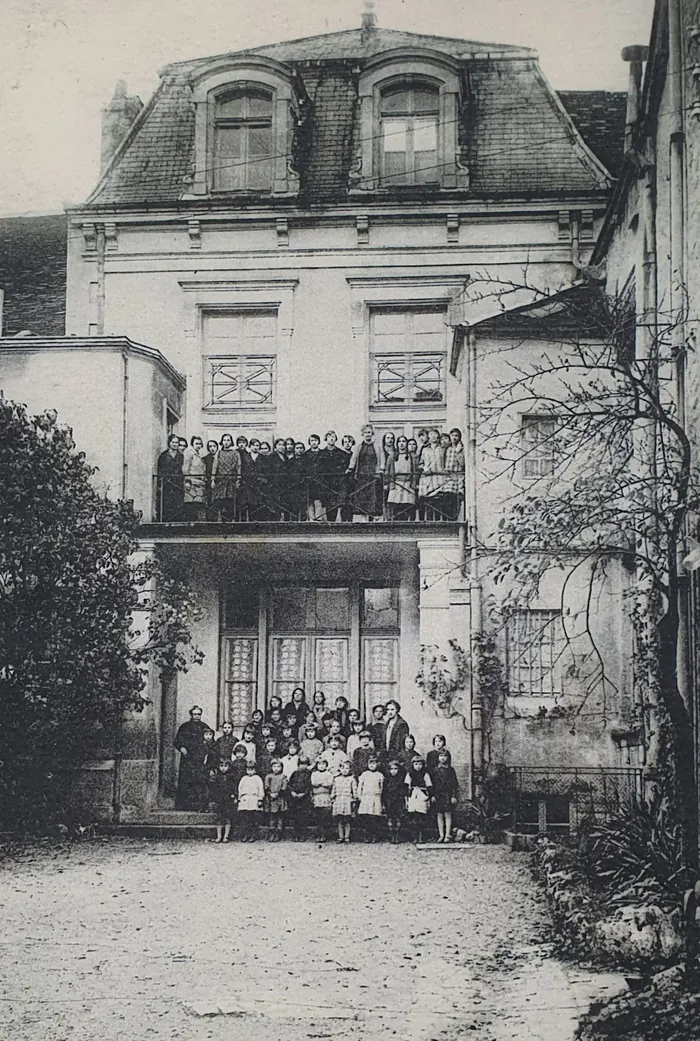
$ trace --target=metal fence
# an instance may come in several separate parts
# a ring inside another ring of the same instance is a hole
[[[522,834],[573,832],[584,819],[593,817],[602,818],[641,799],[643,792],[642,770],[634,768],[591,768],[519,767],[507,768],[511,789],[513,830]]]

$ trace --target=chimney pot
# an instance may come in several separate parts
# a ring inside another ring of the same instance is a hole
[[[631,63],[641,63],[647,60],[649,52],[648,46],[640,45],[633,45],[622,48],[621,57],[624,62]]]

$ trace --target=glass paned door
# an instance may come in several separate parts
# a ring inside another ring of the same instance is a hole
[[[228,637],[225,642],[225,718],[231,721],[235,728],[240,728],[248,722],[256,705],[257,695],[257,660],[258,640],[254,637]]]
[[[315,637],[314,671],[314,690],[321,690],[326,694],[326,704],[333,704],[336,697],[343,696],[350,700],[349,681],[349,639],[345,637]]]
[[[365,716],[369,717],[375,705],[397,697],[398,691],[398,636],[365,636],[362,645],[362,658],[363,692]]]

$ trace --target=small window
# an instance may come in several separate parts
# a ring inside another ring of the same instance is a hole
[[[399,626],[399,596],[397,587],[363,587],[362,592],[362,615],[361,622],[363,630],[381,630],[385,631],[398,630]]]
[[[227,590],[224,602],[224,629],[229,630],[258,630],[259,602],[259,591],[256,585],[243,583]]]
[[[509,620],[507,630],[507,649],[510,693],[514,695],[541,696],[554,696],[561,693],[562,660],[565,649],[565,641],[562,623],[561,612],[549,610],[521,610],[515,612]]]
[[[381,181],[384,186],[434,183],[440,180],[438,158],[439,92],[426,86],[406,87],[400,86],[382,93],[380,108],[381,130]]]
[[[214,132],[213,188],[220,191],[268,191],[272,189],[273,171],[273,128],[272,119],[273,107],[271,93],[252,89],[245,89],[222,95],[216,101]]]
[[[524,478],[533,479],[551,476],[554,472],[556,467],[556,456],[558,423],[555,417],[523,416],[521,424],[522,474]]]

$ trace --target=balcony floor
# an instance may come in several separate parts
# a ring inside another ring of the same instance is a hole
[[[141,539],[161,543],[204,543],[217,542],[256,543],[260,542],[311,543],[335,542],[354,543],[415,543],[424,540],[453,540],[458,538],[463,523],[458,521],[407,521],[366,523],[313,521],[303,522],[282,521],[264,522],[178,522],[143,523],[138,531]]]

